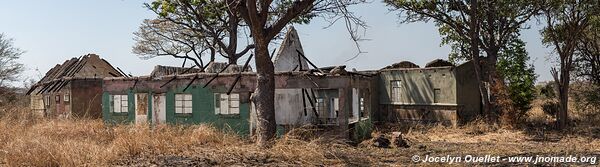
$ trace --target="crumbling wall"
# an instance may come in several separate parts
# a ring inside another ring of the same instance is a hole
[[[41,116],[44,116],[45,112],[45,108],[43,99],[43,95],[31,95],[30,98],[31,102],[30,103],[30,107],[32,111]]]
[[[482,109],[481,98],[479,88],[474,70],[474,66],[472,62],[467,62],[456,67],[457,83],[457,104],[462,107],[458,114],[461,121],[467,121],[473,119],[478,115],[481,114]]]
[[[441,68],[413,69],[409,70],[381,70],[379,77],[379,83],[380,93],[379,100],[380,104],[395,104],[399,105],[406,104],[420,104],[420,105],[437,103],[444,104],[456,104],[456,78],[453,67],[443,67]],[[392,83],[396,81],[402,84],[398,85],[400,90],[398,95],[392,95]],[[395,98],[400,100],[394,101]],[[438,91],[436,96],[435,91]],[[438,99],[435,99],[437,95]]]
[[[130,108],[128,113],[112,113],[110,109],[110,95],[119,94],[128,94],[129,106],[136,106],[133,103],[135,94],[142,93],[148,93],[148,98],[158,94],[165,95],[166,107],[166,122],[173,124],[191,124],[206,123],[211,124],[221,129],[228,129],[241,134],[249,134],[252,120],[250,116],[251,104],[250,97],[256,86],[256,76],[252,73],[242,73],[242,77],[235,86],[231,89],[231,93],[238,93],[240,98],[239,114],[233,115],[220,115],[215,113],[215,93],[226,94],[238,75],[232,74],[222,74],[213,79],[215,74],[200,73],[196,74],[179,75],[174,79],[170,76],[159,78],[146,78],[142,77],[130,78],[105,78],[103,86],[104,95],[103,116],[105,121],[114,123],[125,122],[134,122],[135,108]],[[352,110],[352,86],[349,76],[308,76],[283,73],[276,75],[276,90],[285,90],[290,89],[295,90],[304,88],[310,90],[315,90],[315,94],[319,94],[321,88],[326,90],[323,96],[332,97],[338,97],[338,94],[344,94],[339,99],[340,114],[334,119],[339,123],[330,129],[340,133],[343,138],[354,132],[348,129],[349,122],[348,117]],[[284,125],[281,121],[286,121],[300,123],[312,115],[312,108],[307,108],[307,116],[302,108],[295,108],[291,110],[282,109],[276,110],[278,116],[278,132],[284,132],[290,128],[301,124]],[[193,108],[191,114],[175,114],[175,95],[179,93],[192,94]],[[302,105],[302,97],[276,98],[276,104],[294,103]],[[370,80],[360,78],[362,84],[369,84]],[[360,133],[367,133],[362,127]],[[282,96],[290,95],[283,91]],[[147,119],[152,119],[153,115],[149,115]],[[308,101],[306,107],[311,107]],[[151,102],[147,108],[151,108]],[[361,89],[368,87],[364,85]]]
[[[300,56],[298,52],[304,54],[300,40],[298,35],[296,31],[293,27],[290,27],[289,31],[287,32],[285,37],[280,47],[277,55],[274,59],[274,65],[275,71],[291,71],[308,70],[308,64],[306,60]]]
[[[447,123],[451,125],[456,125],[458,122],[458,116],[457,111],[459,110],[458,106],[426,105],[381,105],[382,117],[389,122],[403,122],[410,121],[427,123],[438,122]]]
[[[71,88],[71,112],[73,116],[83,118],[101,118],[102,108],[102,79],[90,79],[86,80],[72,80],[70,84]]]

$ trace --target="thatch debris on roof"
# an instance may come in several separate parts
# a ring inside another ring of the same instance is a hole
[[[432,61],[428,63],[427,63],[425,67],[442,67],[449,66],[453,66],[455,65],[450,62],[442,59],[437,59]]]
[[[409,61],[400,61],[402,62],[391,64],[393,65],[388,66],[382,69],[388,69],[405,68],[420,68],[419,66]]]
[[[150,76],[153,77],[158,77],[162,76],[180,74],[197,73],[201,72],[201,69],[193,67],[187,68],[183,67],[179,67],[165,66],[157,65],[151,73]]]
[[[212,62],[208,64],[205,69],[205,72],[210,73],[218,73],[222,71],[224,73],[236,73],[241,71],[243,67],[242,65],[233,65],[235,64],[228,65],[228,63],[224,62]],[[244,72],[252,72],[252,69],[249,65]],[[224,70],[222,69],[227,68]]]

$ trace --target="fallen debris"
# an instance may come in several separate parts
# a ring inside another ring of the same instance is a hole
[[[397,148],[408,148],[410,147],[409,142],[408,140],[404,138],[402,133],[400,132],[393,132],[392,135],[392,144]]]
[[[388,139],[383,135],[379,135],[378,137],[372,139],[373,141],[373,145],[374,147],[385,148],[390,148],[390,140]]]

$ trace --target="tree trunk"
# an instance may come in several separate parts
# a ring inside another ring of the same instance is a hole
[[[489,104],[488,93],[486,88],[483,82],[483,75],[481,70],[481,66],[479,56],[480,51],[479,48],[479,24],[477,21],[477,10],[478,5],[477,0],[470,1],[471,9],[471,18],[469,26],[471,28],[469,29],[471,52],[472,60],[474,64],[474,67],[478,85],[482,100],[483,108],[483,114],[487,116],[489,113]]]
[[[237,57],[229,57],[228,59],[228,63],[231,64],[237,64]]]
[[[559,111],[557,114],[557,118],[558,128],[561,129],[565,128],[567,126],[568,118],[568,96],[569,88],[570,74],[568,69],[570,68],[566,67],[561,67],[560,81],[558,89],[559,89],[559,107],[560,105]]]
[[[276,132],[276,124],[274,106],[275,87],[274,72],[274,67],[268,52],[268,41],[261,39],[257,34],[254,39],[256,45],[255,52],[255,62],[257,73],[257,86],[254,94],[253,101],[256,107],[257,119],[257,145],[260,147],[268,147],[270,142],[275,138]]]
[[[487,117],[490,113],[488,93],[487,89],[482,79],[483,77],[483,75],[481,69],[479,56],[475,56],[477,57],[473,57],[472,59],[474,66],[475,71],[476,79],[479,89],[481,98],[482,105],[482,114]],[[478,54],[480,52],[476,51],[473,51],[473,52]]]
[[[499,102],[499,88],[499,84],[503,84],[504,83],[499,83],[501,79],[498,74],[497,71],[496,67],[497,61],[497,56],[498,52],[493,52],[493,51],[487,53],[487,60],[486,64],[487,68],[487,74],[489,85],[489,105],[488,109],[489,107],[490,118],[493,120],[497,120],[499,113],[500,109],[498,108]]]

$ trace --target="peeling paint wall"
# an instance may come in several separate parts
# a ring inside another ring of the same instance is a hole
[[[383,111],[382,116],[386,121],[391,122],[415,122],[432,123],[437,122],[446,123],[449,125],[456,125],[459,121],[457,112],[458,110],[458,106],[429,105],[382,105],[380,110]]]
[[[35,113],[39,115],[44,116],[45,111],[44,111],[45,109],[43,97],[43,95],[31,95],[30,98],[31,99],[30,103],[30,107]]]
[[[136,93],[135,96],[135,122],[138,123],[146,123],[148,119],[149,107],[150,107],[149,103],[148,94],[146,93]]]
[[[239,134],[249,134],[249,109],[248,105],[249,101],[249,93],[245,92],[233,92],[240,94],[240,113],[235,115],[221,115],[215,114],[215,103],[214,93],[226,93],[226,88],[222,86],[211,88],[204,88],[199,84],[194,84],[184,91],[185,85],[183,82],[173,83],[175,85],[164,89],[159,89],[153,90],[152,87],[162,84],[167,81],[139,81],[135,87],[133,87],[134,81],[106,81],[105,87],[104,98],[103,117],[106,122],[113,123],[142,122],[150,121],[154,122],[153,119],[160,119],[159,115],[154,116],[151,112],[155,104],[147,97],[160,96],[164,96],[164,104],[165,109],[164,114],[165,118],[165,122],[172,124],[194,124],[205,123],[213,125],[221,129],[230,129]],[[130,108],[128,113],[117,113],[111,112],[110,95],[123,94],[127,92],[129,101],[128,101]],[[192,94],[192,104],[193,112],[190,114],[175,113],[175,95],[181,93]]]
[[[310,103],[308,99],[301,89],[275,89],[275,99],[277,99],[275,105],[275,111],[281,111],[275,113],[276,119],[278,125],[295,125],[300,126],[309,123],[314,118],[313,110]]]
[[[479,89],[478,84],[475,77],[474,66],[472,62],[468,62],[460,65],[456,68],[457,78],[457,104],[462,107],[458,113],[459,118],[461,118],[461,121],[468,121],[474,119],[477,115],[481,114],[482,110],[481,98]]]
[[[468,120],[480,111],[480,101],[475,76],[472,71],[472,63],[466,63],[458,67],[448,66],[444,67],[401,69],[387,69],[380,71],[378,82],[379,92],[378,100],[380,105],[378,113],[376,117],[378,121],[387,121],[391,122],[406,121],[435,122],[447,122],[453,125],[462,120]]]
[[[63,88],[70,91],[70,108],[73,116],[83,118],[100,118],[102,110],[101,111],[102,101],[102,79],[95,79],[93,80],[75,80],[71,81],[69,88]]]
[[[275,71],[300,71],[300,69],[305,70],[309,69],[307,61],[303,58],[301,58],[298,52],[304,54],[302,46],[298,35],[296,31],[292,26],[286,34],[282,42],[278,53],[274,59],[274,65]]]
[[[441,68],[417,69],[387,70],[380,71],[380,77],[379,87],[381,88],[380,101],[381,104],[434,104],[436,100],[435,97],[435,89],[439,89],[439,98],[437,103],[448,104],[456,104],[456,79],[454,67],[439,67]],[[394,81],[398,81],[402,84],[398,85],[400,89],[400,93],[397,97],[393,97],[392,89]],[[394,101],[394,98],[401,99],[398,101]]]
[[[172,124],[198,124],[202,123],[211,124],[221,129],[230,130],[243,135],[250,134],[250,128],[251,124],[250,113],[251,104],[250,97],[255,88],[256,77],[252,75],[244,75],[231,92],[239,95],[239,114],[231,115],[221,115],[215,113],[215,93],[226,94],[236,75],[224,75],[218,77],[205,87],[205,83],[212,79],[210,76],[201,76],[190,84],[191,78],[183,77],[166,84],[169,78],[158,80],[144,79],[136,81],[132,80],[117,80],[105,79],[103,87],[103,116],[105,121],[111,123],[122,123],[133,122],[138,119],[134,117],[142,103],[135,103],[136,98],[140,93],[147,94],[147,98],[157,95],[164,95],[166,122]],[[312,88],[317,96],[339,98],[339,107],[340,113],[336,119],[340,124],[334,129],[344,136],[348,136],[355,131],[348,131],[348,116],[352,111],[351,77],[343,76],[315,77],[308,81],[305,76],[280,75],[276,76],[276,89],[280,95],[276,97],[276,112],[278,127],[278,132],[282,133],[292,127],[315,121],[312,108],[308,108],[305,116],[301,96],[291,96],[303,88]],[[191,94],[193,103],[191,114],[175,113],[175,96],[180,93]],[[111,112],[110,95],[127,94],[130,108],[127,113],[117,113]],[[152,111],[155,105],[151,100],[143,106],[149,106],[147,111]],[[157,116],[150,112],[147,120],[155,120]],[[340,90],[349,91],[342,97],[338,97]],[[371,80],[363,79],[362,84],[369,84]],[[330,87],[326,89],[314,89],[318,87]],[[307,107],[311,107],[307,99],[306,103]],[[295,108],[299,104],[303,107]],[[184,88],[189,85],[188,89]],[[357,78],[353,80],[361,80]]]

